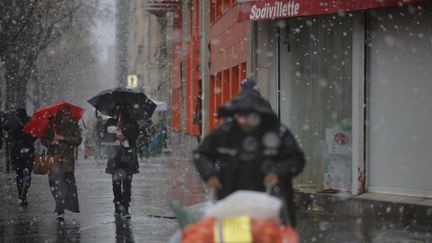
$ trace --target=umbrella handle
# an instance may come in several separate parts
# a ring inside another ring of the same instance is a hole
[[[87,129],[86,123],[85,123],[83,119],[81,119],[82,122],[85,129]]]

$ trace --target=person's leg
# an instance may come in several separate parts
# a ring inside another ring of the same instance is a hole
[[[15,167],[16,175],[16,182],[18,195],[18,199],[19,198],[21,202],[22,200],[23,191],[24,173],[24,168],[20,167],[22,166],[17,166]]]
[[[23,181],[22,196],[22,200],[24,205],[28,205],[28,203],[27,199],[28,193],[31,183],[32,166],[33,162],[33,155],[31,154],[26,154],[23,159],[24,159],[23,174]]]
[[[57,213],[57,220],[62,221],[64,220],[64,203],[65,191],[64,174],[60,174],[56,175],[48,175],[49,181],[50,190],[51,190],[56,206],[54,211]]]
[[[96,142],[95,147],[95,159],[101,159],[100,152],[100,144],[99,146],[98,142]]]
[[[22,203],[25,206],[29,205],[28,204],[27,198],[31,182],[31,168],[26,167],[23,171],[23,177],[22,193],[21,195]]]
[[[114,202],[115,208],[115,214],[120,214],[121,208],[120,209],[122,198],[122,185],[121,187],[122,181],[116,173],[115,172],[112,176],[113,193],[114,197],[113,204]]]
[[[130,217],[129,212],[129,208],[131,200],[131,194],[132,174],[130,174],[125,177],[123,181],[123,190],[122,201],[122,205],[124,208],[124,214],[126,217]]]
[[[65,186],[65,190],[66,188],[64,199],[64,209],[70,210],[71,212],[80,213],[79,208],[78,195],[75,177],[73,173],[69,172],[65,174],[64,180]]]

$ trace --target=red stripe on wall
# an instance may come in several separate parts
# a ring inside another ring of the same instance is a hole
[[[178,132],[181,130],[181,73],[182,51],[182,16],[181,11],[177,11],[175,16],[173,26],[172,41],[172,61],[171,86],[172,90],[171,101],[171,130]]]

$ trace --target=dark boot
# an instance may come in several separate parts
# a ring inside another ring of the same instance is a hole
[[[131,218],[131,216],[129,212],[129,208],[128,207],[124,207],[122,211],[122,217],[130,219],[128,218]]]
[[[27,207],[28,205],[28,203],[27,198],[23,197],[25,198],[19,199],[21,200],[20,205],[24,207]]]
[[[25,207],[28,206],[27,196],[28,194],[29,189],[28,185],[23,185],[23,187],[21,197],[21,205]]]
[[[119,204],[115,204],[115,211],[114,215],[117,216],[121,216],[122,210],[122,206]]]
[[[57,212],[56,218],[59,222],[63,222],[64,220],[64,211],[60,211],[62,212]]]

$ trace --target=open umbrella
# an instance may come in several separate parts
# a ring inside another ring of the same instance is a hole
[[[67,106],[71,109],[71,116],[75,119],[80,120],[83,115],[85,111],[83,108],[73,105],[65,101],[60,101],[50,106],[42,107],[36,110],[28,123],[24,126],[23,131],[35,137],[42,137],[50,121],[50,118],[55,116],[60,108]]]
[[[157,105],[144,94],[144,93],[134,89],[119,87],[120,88],[111,89],[103,91],[94,97],[88,100],[88,102],[103,114],[110,116],[114,116],[116,106],[120,106],[127,110],[133,119],[139,120],[146,119],[150,118],[155,110]]]

